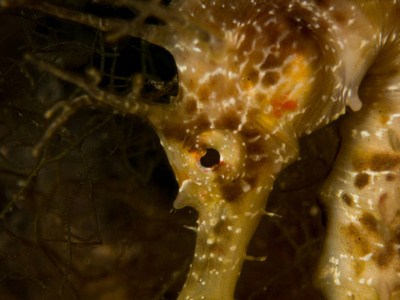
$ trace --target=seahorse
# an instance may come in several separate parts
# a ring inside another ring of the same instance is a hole
[[[153,2],[115,1],[115,5],[133,7],[143,14],[141,21],[151,14],[164,21],[165,26],[122,22],[79,13],[43,2],[19,0],[1,0],[1,6],[24,6],[112,32],[114,36],[127,34],[142,38],[167,49],[174,57],[178,71],[179,93],[168,103],[152,103],[95,92],[95,84],[87,85],[43,63],[39,64],[61,77],[85,88],[91,97],[128,113],[139,114],[151,123],[159,136],[179,184],[179,193],[174,203],[176,209],[189,205],[198,211],[196,248],[188,276],[178,299],[206,299],[210,300],[233,299],[235,288],[244,260],[251,259],[245,252],[261,218],[267,214],[265,207],[276,176],[284,168],[299,158],[298,139],[325,126],[349,111],[341,126],[341,148],[334,166],[321,191],[321,202],[327,215],[326,237],[318,268],[315,274],[315,283],[326,299],[398,299],[400,284],[400,138],[400,103],[400,4],[395,0],[352,0],[172,0],[168,7],[162,7]]]

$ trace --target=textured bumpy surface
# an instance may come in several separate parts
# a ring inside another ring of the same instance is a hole
[[[98,91],[96,82],[80,82],[66,73],[40,61],[35,63],[63,79],[76,83],[87,91],[90,97],[128,113],[139,114],[150,122],[159,136],[179,184],[179,194],[174,203],[175,208],[190,206],[198,211],[197,241],[192,264],[179,299],[233,300],[236,283],[245,259],[258,259],[246,256],[247,247],[262,217],[268,214],[265,210],[268,197],[278,173],[299,157],[298,139],[336,120],[349,108],[350,112],[341,125],[341,147],[333,169],[321,191],[321,201],[327,216],[326,238],[314,282],[326,299],[398,299],[400,284],[400,171],[400,35],[400,5],[395,1],[317,0],[313,1],[277,0],[173,0],[168,7],[161,7],[152,2],[116,1],[117,5],[132,7],[143,14],[142,20],[151,15],[165,21],[165,26],[136,23],[126,26],[114,20],[98,19],[41,2],[2,0],[2,6],[21,5],[112,32],[115,36],[128,34],[142,38],[167,49],[173,56],[177,65],[179,92],[169,103],[150,103],[140,99],[136,90],[124,98]]]

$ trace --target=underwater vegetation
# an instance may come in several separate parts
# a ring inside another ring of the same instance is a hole
[[[383,299],[398,299],[400,283],[399,121],[400,73],[399,4],[395,1],[238,1],[179,0],[165,1],[64,1],[2,0],[0,63],[0,292],[4,299]]]

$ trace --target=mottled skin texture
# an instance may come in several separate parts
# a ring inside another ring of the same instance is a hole
[[[252,5],[237,2],[229,15],[229,3],[219,16],[221,2],[206,4],[213,29],[220,35],[219,29],[224,28],[225,53],[216,58],[210,55],[204,56],[207,50],[192,44],[182,49],[170,49],[176,59],[180,78],[180,92],[177,102],[186,104],[181,106],[181,120],[189,117],[188,126],[180,122],[171,128],[171,121],[167,121],[168,126],[158,125],[159,119],[152,121],[169,151],[169,156],[182,188],[175,206],[191,205],[199,211],[198,237],[194,260],[180,299],[232,299],[234,286],[249,240],[259,221],[275,176],[283,167],[297,158],[297,138],[337,118],[344,110],[346,102],[355,109],[359,109],[358,89],[365,74],[379,53],[385,35],[399,29],[397,22],[386,23],[385,14],[389,10],[393,16],[400,13],[387,2],[350,3],[346,2],[292,4],[281,1],[279,5],[269,2],[256,5],[261,13],[246,14]],[[386,113],[396,111],[395,100],[388,101],[385,88],[399,83],[391,76],[399,71],[392,62],[400,53],[393,49],[381,67],[383,71],[366,82],[361,98],[364,103],[362,109],[343,125],[343,146],[334,169],[322,192],[322,201],[328,212],[328,227],[325,247],[315,281],[327,299],[390,299],[391,293],[399,287],[399,231],[397,185],[399,157],[393,145],[398,148],[398,124],[389,117],[382,121],[377,121]],[[240,143],[233,161],[234,177],[220,178],[227,172],[218,166],[210,170],[202,168],[195,157],[202,157],[206,148],[214,148],[222,153],[221,164],[230,164],[229,156],[224,155],[223,146],[233,150]],[[194,141],[185,149],[180,141],[206,134],[213,135],[209,127],[222,130],[233,137],[218,143],[198,143],[187,167],[178,156],[186,156]],[[180,9],[189,14],[201,15],[203,7],[186,1]],[[375,84],[373,91],[368,86],[389,71],[389,65],[394,70],[389,76],[391,83]],[[343,205],[343,195],[360,198],[359,203]],[[366,133],[358,135],[351,130],[365,131],[376,138],[366,141]],[[351,174],[348,167],[358,163],[362,165]],[[370,161],[381,167],[368,167],[363,160]],[[236,22],[223,19],[234,15]],[[383,127],[383,135],[374,134]],[[374,95],[383,94],[378,102]],[[190,47],[198,48],[189,55]],[[184,136],[175,136],[184,129]],[[370,260],[362,258],[372,253]],[[399,50],[398,45],[388,46]]]
[[[317,88],[325,81],[334,81],[329,71],[316,62],[328,59],[310,30],[299,26],[291,17],[284,13],[279,13],[280,8],[268,3],[261,5],[261,12],[271,12],[255,14],[238,2],[236,8],[229,7],[231,2],[219,3],[210,11],[211,19],[217,20],[214,29],[225,28],[224,45],[213,55],[205,55],[208,44],[188,44],[187,48],[170,49],[177,63],[180,88],[173,121],[169,115],[163,120],[158,112],[149,116],[164,145],[181,187],[179,196],[174,205],[178,208],[189,205],[199,210],[196,248],[193,262],[188,277],[179,299],[232,299],[236,282],[246,255],[247,246],[261,218],[276,175],[284,166],[296,159],[298,154],[297,137],[307,130],[311,131],[321,123],[330,121],[329,116],[321,120],[319,114],[316,120],[307,124],[303,119],[309,116],[312,106],[323,93],[332,94],[333,86],[329,85],[324,89]],[[198,162],[208,148],[216,149],[221,155],[221,161],[211,168],[205,168]],[[197,7],[192,3],[181,10],[203,11],[200,2]],[[235,12],[236,21],[227,18],[226,10]],[[261,35],[265,31],[270,32],[267,37]],[[332,110],[340,110],[339,104]],[[221,10],[223,3],[228,8]]]
[[[342,0],[298,1],[181,0],[172,2],[168,10],[156,10],[157,17],[172,16],[177,18],[163,27],[148,25],[128,32],[162,46],[171,52],[178,67],[179,95],[168,104],[148,104],[134,105],[127,100],[123,106],[123,112],[140,114],[152,123],[160,138],[180,186],[179,194],[174,204],[176,208],[192,205],[199,213],[196,248],[189,275],[178,299],[207,299],[212,300],[233,299],[235,286],[246,254],[247,246],[261,218],[276,175],[298,157],[298,138],[326,125],[345,113],[346,106],[354,110],[342,125],[342,146],[335,165],[321,192],[321,201],[328,217],[327,235],[318,270],[315,275],[315,283],[327,299],[392,299],[400,286],[400,211],[399,194],[400,141],[399,137],[400,95],[400,39],[397,35],[400,29],[400,5],[393,1],[346,1]],[[116,22],[100,23],[43,5],[35,7],[56,15],[96,26],[104,30],[119,30]],[[121,109],[120,99],[114,98],[96,98]],[[4,5],[19,4],[11,0],[0,2]],[[121,5],[130,5],[128,1],[116,1]],[[146,6],[130,4],[145,11]]]
[[[400,165],[399,130],[399,83],[398,60],[399,56],[398,45],[392,45],[385,49],[365,79],[360,91],[363,107],[359,112],[351,112],[348,119],[341,124],[342,147],[336,161],[334,169],[323,187],[321,195],[322,201],[327,207],[328,218],[327,235],[324,249],[316,279],[328,299],[398,299],[400,284],[400,261],[399,256],[400,232],[399,169]],[[397,62],[389,60],[391,50],[396,52]]]

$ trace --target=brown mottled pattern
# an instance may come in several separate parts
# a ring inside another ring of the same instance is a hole
[[[373,232],[371,233],[377,232],[377,223],[378,225],[376,218],[370,213],[364,212],[359,221],[368,231]]]
[[[342,229],[343,234],[346,238],[347,243],[348,251],[353,254],[361,257],[366,255],[370,253],[371,251],[371,245],[367,237],[365,237],[362,231],[353,223],[350,224]]]
[[[354,201],[352,197],[350,195],[346,194],[342,194],[341,197],[342,199],[346,204],[347,205],[351,207],[353,206],[353,201]]]
[[[396,177],[394,174],[390,173],[388,174],[387,174],[385,178],[386,178],[387,181],[393,181],[397,178]]]
[[[354,170],[359,171],[370,170],[378,172],[381,171],[389,171],[393,170],[400,165],[400,155],[388,153],[361,153],[356,157],[354,158],[353,162],[353,166]]]
[[[355,177],[354,184],[357,188],[361,189],[363,188],[370,183],[370,175],[365,173],[360,173]]]

